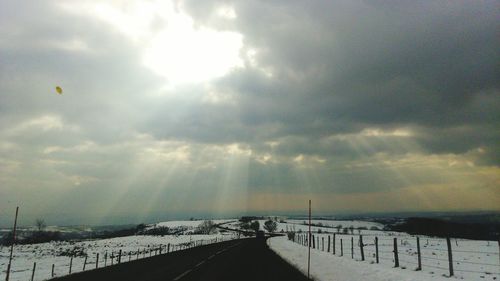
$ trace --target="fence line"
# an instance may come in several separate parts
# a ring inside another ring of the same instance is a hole
[[[29,270],[31,278],[29,280],[33,281],[38,279],[37,277],[44,280],[48,278],[58,277],[79,272],[81,272],[113,265],[137,260],[158,255],[162,255],[183,250],[230,240],[237,239],[238,235],[230,235],[230,237],[216,237],[212,239],[203,239],[173,244],[169,243],[165,244],[157,244],[129,251],[123,251],[120,249],[113,250],[108,254],[107,250],[105,253],[99,252],[92,254],[85,254],[83,262],[75,262],[74,258],[79,257],[75,255],[68,256],[69,261],[57,263],[58,262],[50,262],[49,267],[48,276],[40,276],[40,271],[42,271],[40,264],[34,263],[32,269],[12,271],[10,276]],[[99,254],[104,254],[104,256],[99,257]],[[64,257],[62,256],[54,256],[55,257]],[[128,255],[127,260],[125,257]]]
[[[338,236],[338,239],[347,241],[351,240],[351,249],[347,251],[346,257],[351,256],[352,260],[356,255],[356,260],[361,261],[365,260],[364,253],[372,264],[374,259],[387,261],[394,263],[394,267],[399,267],[399,261],[403,262],[402,266],[410,266],[415,265],[417,270],[428,268],[438,269],[448,271],[448,276],[454,276],[456,272],[480,273],[490,275],[500,275],[497,269],[500,269],[500,264],[495,264],[486,262],[468,261],[468,258],[473,259],[477,257],[479,259],[485,255],[499,255],[499,253],[488,251],[458,250],[458,242],[454,243],[457,246],[452,247],[451,239],[447,238],[442,240],[433,239],[448,249],[429,248],[419,240],[427,240],[418,236],[405,237],[404,239],[399,239],[395,237],[385,240],[394,242],[391,244],[378,244],[382,240],[375,236],[375,243],[363,243],[363,235],[347,234],[339,234],[344,236]],[[290,240],[292,240],[300,245],[304,245],[303,241],[306,234],[300,233],[295,233]],[[319,233],[314,235],[319,239],[319,236],[328,236],[328,241],[333,237],[332,244],[335,245],[337,232],[333,235],[326,233]],[[480,270],[466,268],[468,264],[482,266]],[[467,257],[458,255],[458,260],[456,254],[458,253],[465,253],[476,254],[475,256]],[[435,253],[430,254],[429,251],[436,251],[444,254],[440,254],[435,257]],[[393,251],[384,250],[380,250],[380,247],[389,247]],[[359,252],[355,254],[354,244],[358,248]],[[316,247],[316,250],[325,252],[323,248]],[[430,264],[424,261],[436,261],[437,263]],[[356,236],[360,236],[356,243],[353,241]],[[497,241],[500,250],[500,241]],[[340,257],[344,256],[341,250]],[[335,256],[339,255],[331,251]],[[330,252],[329,246],[327,252]],[[361,253],[361,257],[357,256]],[[439,265],[443,262],[443,266]]]

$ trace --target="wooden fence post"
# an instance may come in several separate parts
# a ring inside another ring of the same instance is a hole
[[[363,261],[365,260],[364,249],[363,238],[361,234],[359,239],[360,244],[361,260]]]
[[[351,258],[354,259],[354,247],[353,242],[354,238],[352,236],[351,239]]]
[[[168,243],[167,248],[167,253],[170,253],[170,243]]]
[[[99,257],[99,253],[97,253],[96,258],[96,270],[98,267]]]
[[[128,255],[129,257],[128,261],[130,262],[131,261],[131,257],[132,253],[130,250]]]
[[[376,258],[376,262],[378,265],[379,261],[379,257],[378,244],[378,237],[375,237],[375,244]]]
[[[316,244],[315,242],[316,240],[314,236],[313,234],[311,239],[312,241],[312,246],[314,250],[316,247],[315,248]]]
[[[448,253],[449,267],[449,271],[450,277],[454,275],[453,266],[452,251],[450,238],[448,236],[446,239],[447,243]]]
[[[122,263],[121,262],[122,251],[120,248],[119,253],[118,260],[118,264]]]
[[[19,208],[17,205],[16,210],[14,224],[12,235],[12,242],[10,246],[10,251],[9,260],[7,268],[6,277],[5,281],[9,281],[11,265],[12,260],[13,256],[14,244],[15,246],[16,238],[17,221]]]
[[[104,267],[108,266],[107,265],[107,251],[105,252],[104,261]]]
[[[71,274],[72,270],[73,257],[71,255],[70,259],[69,272],[69,274]]]
[[[328,237],[328,241],[327,252],[330,252],[330,248],[331,238],[329,234]]]
[[[333,255],[337,254],[336,253],[336,235],[334,232],[333,236],[332,241],[333,239],[332,243],[333,249]]]
[[[138,260],[139,259],[140,249],[138,248],[136,256],[136,260]]]
[[[309,200],[309,219],[308,230],[309,240],[311,239],[311,200]],[[310,243],[309,241],[308,251],[308,260],[307,275],[308,280],[310,277]]]
[[[54,277],[54,269],[55,265],[53,264],[52,263],[51,277]]]
[[[394,248],[393,253],[394,251],[394,257],[395,267],[399,267],[398,249],[397,246],[397,238],[394,238]]]
[[[36,268],[36,262],[34,262],[32,272],[31,281],[35,280],[34,279],[35,272]]]
[[[417,237],[417,252],[418,264],[417,271],[423,270],[422,269],[421,256],[420,241],[419,237]]]
[[[343,239],[341,238],[340,240],[341,252],[340,256],[343,256]]]
[[[322,251],[324,251],[324,237],[322,237],[322,244],[321,242],[322,246]]]
[[[500,264],[500,237],[497,242],[498,242],[499,254],[499,266]]]
[[[85,256],[83,267],[83,271],[85,271],[87,260],[87,256]]]

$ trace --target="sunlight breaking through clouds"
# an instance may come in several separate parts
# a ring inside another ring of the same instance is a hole
[[[34,208],[25,211],[27,217],[60,211],[67,217],[103,222],[110,216],[141,220],[164,214],[226,214],[244,212],[300,211],[311,197],[324,212],[366,211],[498,209],[500,205],[500,155],[498,58],[497,13],[494,1],[468,2],[395,2],[390,5],[363,1],[271,1],[111,0],[23,1],[5,0],[0,3],[0,204],[11,209],[17,201]],[[64,89],[62,96],[53,91],[57,85]]]
[[[192,18],[182,10],[182,6],[172,1],[142,1],[120,2],[98,1],[75,2],[61,4],[63,8],[77,14],[84,14],[89,17],[93,17],[112,26],[135,43],[142,54],[144,66],[166,79],[171,87],[180,84],[203,82],[223,76],[233,69],[243,67],[243,62],[239,55],[243,45],[243,35],[233,31],[219,31],[202,26],[196,26]],[[221,6],[218,10],[217,15],[232,20],[236,18],[235,10],[228,6]]]

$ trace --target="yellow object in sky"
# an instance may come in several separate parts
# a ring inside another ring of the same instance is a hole
[[[62,94],[63,92],[62,88],[58,86],[57,85],[56,90],[58,94]]]

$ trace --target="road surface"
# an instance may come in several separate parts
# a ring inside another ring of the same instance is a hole
[[[215,280],[219,281],[230,280],[250,280],[254,281],[265,280],[275,281],[284,280],[290,281],[299,280],[308,280],[305,276],[282,259],[267,247],[264,239],[249,238],[223,242],[157,256],[90,271],[82,272],[59,278],[53,279],[58,281],[103,280],[119,280],[148,281],[161,280],[188,281],[201,280],[206,281]]]

